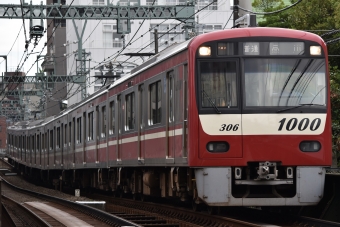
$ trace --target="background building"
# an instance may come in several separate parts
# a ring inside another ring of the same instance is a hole
[[[66,42],[66,19],[47,19],[47,53],[41,65],[43,72],[47,75],[67,75],[67,65],[65,53],[66,53],[66,45],[64,45]],[[42,111],[42,116],[48,117],[57,114],[61,111],[61,102],[66,98],[67,88],[66,83],[52,83],[48,82],[47,85],[41,85],[40,89],[44,92],[44,94],[39,104]],[[46,0],[46,5],[53,4],[58,4],[58,0]],[[67,2],[64,0],[59,1],[64,5]]]
[[[79,45],[74,23],[78,29],[80,35],[85,25],[84,34],[81,41],[82,47],[87,55],[86,70],[92,68],[87,75],[86,80],[86,95],[91,94],[104,85],[105,81],[101,79],[97,79],[95,76],[107,73],[111,62],[115,69],[113,73],[117,75],[122,73],[122,76],[127,73],[136,66],[149,58],[147,57],[130,57],[123,54],[128,53],[155,53],[154,34],[154,29],[158,30],[159,52],[177,42],[181,42],[185,40],[185,36],[183,28],[183,24],[176,20],[131,20],[131,34],[117,34],[117,24],[116,20],[88,20],[86,23],[85,20],[66,20],[66,37],[67,69],[68,75],[77,75],[77,68],[80,63],[77,59]],[[231,15],[234,11],[229,7],[234,4],[234,0],[219,0],[213,4],[211,0],[197,0],[195,7],[196,11],[195,20],[196,22],[195,29],[189,34],[196,35],[223,29],[230,29],[233,25],[235,19]],[[69,83],[67,87],[68,91],[68,104],[70,105],[78,102],[82,100],[84,93],[80,92],[81,88],[78,84]],[[180,0],[141,0],[140,5],[182,5],[188,1]],[[107,5],[107,0],[74,0],[72,5]],[[136,5],[137,1],[118,0],[109,1],[114,5]],[[240,3],[244,8],[251,9],[251,0],[245,0]],[[70,4],[72,0],[67,0],[65,4]],[[209,5],[206,9],[199,12],[198,11]],[[237,16],[242,16],[243,12],[239,12]],[[96,67],[100,65],[107,65],[102,67]],[[124,48],[121,54],[117,54]],[[108,61],[104,60],[110,57]]]

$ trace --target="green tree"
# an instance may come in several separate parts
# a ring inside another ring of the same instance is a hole
[[[287,28],[291,27],[287,23],[288,13],[284,12],[273,14],[259,15],[257,16],[258,22],[259,20],[258,25],[261,27],[276,27]],[[281,0],[255,0],[252,4],[252,5],[257,12],[263,12],[265,13],[272,12],[283,9],[285,6],[283,1]]]
[[[330,97],[332,106],[331,110],[332,116],[332,129],[333,151],[333,158],[338,157],[339,157],[338,151],[339,153],[340,139],[340,87],[340,70],[336,67],[331,67],[330,72],[330,82],[331,92]],[[333,163],[338,161],[334,160],[333,159]],[[337,163],[339,167],[339,163]]]
[[[281,0],[254,0],[252,4],[252,5],[258,12],[262,11],[262,12],[269,9],[274,8],[281,4],[283,4],[283,1]]]

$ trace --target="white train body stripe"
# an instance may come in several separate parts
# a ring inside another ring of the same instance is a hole
[[[241,125],[242,123],[241,118],[242,114],[209,114],[207,115],[199,115],[199,118],[204,132],[209,135],[242,135],[242,130]]]
[[[324,132],[326,121],[326,113],[294,114],[285,114],[280,113],[276,114],[228,114],[200,115],[199,118],[204,132],[210,135],[319,135]]]
[[[165,138],[165,131],[160,132],[148,134],[143,135],[145,136],[141,136],[141,141],[149,140],[152,139],[156,139]],[[138,140],[138,136],[132,136],[134,137],[124,138],[119,140],[119,143],[122,144],[134,142],[137,142]],[[182,128],[174,130],[169,130],[169,137],[177,136],[181,136],[182,134]],[[109,141],[108,145],[110,146],[117,145],[117,140],[111,140],[113,141]],[[85,150],[93,150],[97,148],[95,147],[97,146],[93,145],[85,148],[87,149]],[[107,147],[106,144],[107,143],[102,143],[98,145],[98,148],[103,148]],[[75,151],[78,152],[82,151],[82,148],[79,148]]]

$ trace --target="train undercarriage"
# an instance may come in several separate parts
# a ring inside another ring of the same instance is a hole
[[[130,167],[68,170],[43,170],[32,168],[16,163],[17,171],[39,184],[61,190],[67,188],[85,190],[97,189],[112,192],[117,196],[131,195],[135,199],[139,198],[144,199],[148,197],[174,198],[184,202],[191,202],[195,210],[198,204],[205,204],[212,207],[219,206],[289,206],[314,205],[318,203],[323,195],[323,188],[325,173],[323,167],[284,167],[274,162],[260,162],[256,163],[249,163],[247,167],[223,167],[207,168],[169,167]]]

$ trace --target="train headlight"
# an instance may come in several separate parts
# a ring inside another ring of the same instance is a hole
[[[203,46],[199,48],[199,55],[202,56],[210,56],[211,54],[211,48],[207,46]]]
[[[229,149],[229,144],[226,142],[209,142],[206,147],[207,150],[212,153],[220,153],[227,152]]]
[[[302,141],[299,146],[300,150],[304,152],[316,152],[320,150],[321,149],[321,145],[320,142],[316,141]]]
[[[313,55],[321,55],[321,46],[310,46],[310,54]]]

